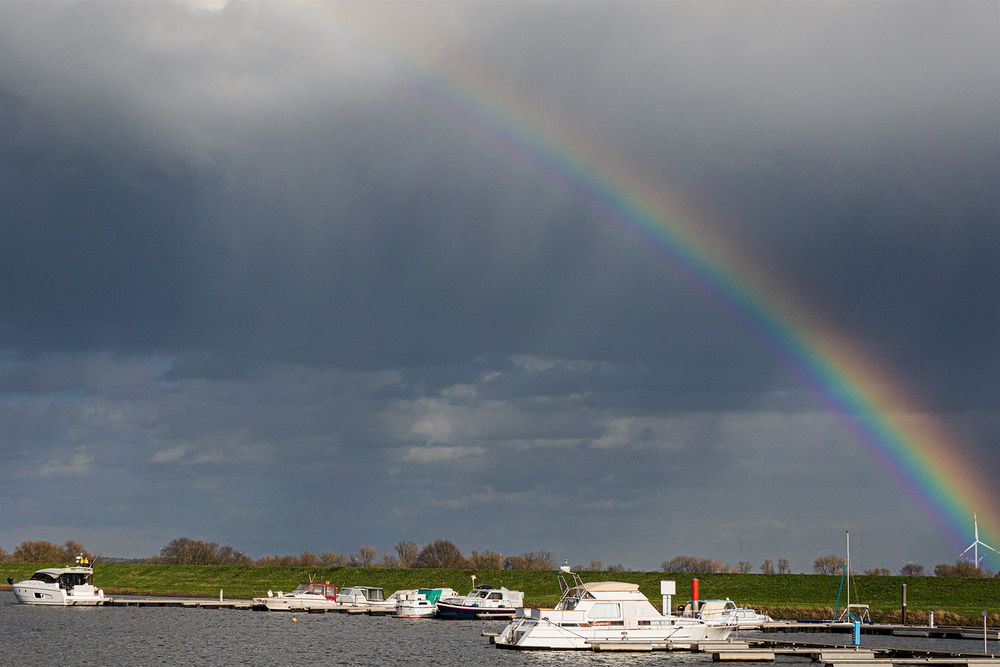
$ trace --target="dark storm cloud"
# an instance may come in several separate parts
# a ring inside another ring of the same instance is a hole
[[[102,488],[100,521],[74,515],[92,536],[134,556],[188,531],[259,552],[337,548],[452,535],[468,548],[586,550],[585,542],[555,529],[585,510],[619,526],[625,551],[591,556],[652,565],[683,550],[732,559],[731,531],[702,535],[661,511],[715,486],[755,494],[757,504],[775,508],[769,522],[747,523],[792,545],[805,567],[837,516],[829,507],[847,486],[908,524],[920,521],[851,438],[745,329],[531,162],[497,144],[488,127],[461,122],[418,71],[357,32],[401,39],[416,59],[470,62],[690,202],[705,224],[743,248],[767,273],[873,350],[974,446],[991,446],[995,435],[1000,307],[1000,219],[996,7],[982,5],[787,3],[530,4],[230,5],[209,11],[196,4],[8,4],[0,6],[0,286],[2,452],[17,474],[2,493],[16,516],[0,540],[28,539],[47,526],[71,539],[73,526],[47,513],[39,492],[79,497],[95,477],[131,480]],[[326,506],[337,543],[309,544],[302,520]],[[543,506],[547,515],[500,537],[485,528]],[[386,489],[355,513],[348,499],[375,479]],[[713,497],[700,499],[708,518],[732,505]],[[145,523],[140,549],[107,526],[136,531]],[[934,537],[893,535],[912,551]],[[640,546],[626,532],[647,534],[670,534]],[[803,498],[797,512],[785,509],[788,497]]]

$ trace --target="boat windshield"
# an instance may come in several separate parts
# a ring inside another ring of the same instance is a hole
[[[56,583],[58,580],[58,578],[47,573],[43,572],[35,572],[30,578],[30,580],[41,581],[47,583]]]
[[[309,593],[321,595],[325,594],[324,588],[322,584],[312,583],[300,583],[296,591],[298,593]]]
[[[563,599],[559,601],[557,609],[562,610],[575,610],[579,602],[579,598],[575,596],[567,594]]]

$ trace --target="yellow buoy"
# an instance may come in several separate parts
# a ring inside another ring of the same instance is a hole
[[[298,619],[296,617],[292,617],[291,620],[293,622],[298,622]]]

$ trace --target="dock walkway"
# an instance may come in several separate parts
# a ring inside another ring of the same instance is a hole
[[[246,599],[222,599],[182,598],[154,597],[113,597],[104,602],[105,606],[128,607],[169,607],[215,609],[258,610],[267,610],[263,606]],[[369,615],[387,615],[395,613],[395,609],[371,609],[346,605],[328,609],[292,609],[287,611],[302,613],[339,613]]]

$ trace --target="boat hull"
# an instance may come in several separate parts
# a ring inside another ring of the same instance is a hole
[[[707,641],[725,641],[734,629],[732,625],[681,624],[644,626],[624,628],[620,625],[584,627],[584,624],[568,623],[564,627],[556,616],[550,620],[539,622],[519,618],[512,622],[496,637],[495,644],[497,648],[518,650],[591,650],[597,645],[607,648],[616,645],[649,645],[654,648],[661,643],[663,648],[698,644]]]
[[[417,604],[401,602],[397,604],[395,616],[399,618],[413,619],[428,618],[433,617],[436,612],[434,603]]]
[[[281,597],[274,597],[270,598],[253,598],[254,608],[270,611],[306,611],[314,609],[317,610],[332,610],[340,607],[335,601],[323,599],[301,599]]]
[[[31,605],[48,606],[96,606],[103,605],[106,599],[102,590],[95,589],[91,586],[76,586],[70,592],[55,585],[46,584],[29,580],[12,584],[12,591],[18,603]]]
[[[450,620],[501,620],[512,619],[516,613],[516,608],[510,607],[468,606],[438,602],[436,616],[441,619]]]

